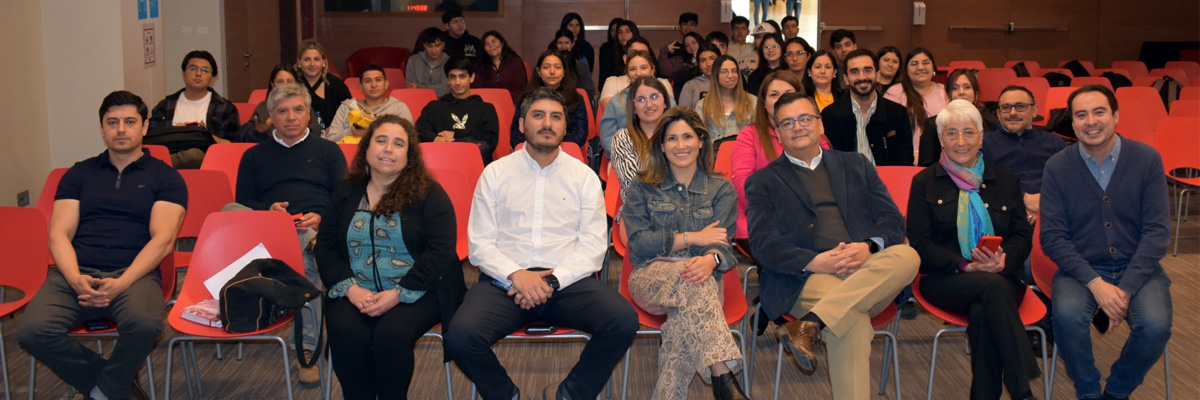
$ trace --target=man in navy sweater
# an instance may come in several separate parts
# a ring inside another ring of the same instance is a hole
[[[1076,396],[1081,399],[1123,399],[1128,397],[1163,353],[1171,333],[1172,303],[1169,291],[1170,282],[1159,262],[1165,256],[1169,237],[1166,186],[1161,157],[1151,146],[1117,136],[1115,130],[1119,117],[1117,101],[1111,90],[1100,85],[1087,85],[1073,92],[1068,100],[1074,130],[1080,141],[1053,156],[1047,162],[1043,177],[1041,205],[1041,243],[1045,252],[1059,267],[1052,284],[1054,329],[1070,378],[1075,382]],[[1094,364],[1089,325],[1094,323],[1102,333],[1123,323],[1129,321],[1131,332],[1102,392],[1099,372]]]
[[[347,163],[338,145],[321,138],[319,132],[310,132],[308,128],[311,103],[311,97],[306,89],[295,83],[277,86],[267,97],[267,107],[275,126],[271,140],[265,141],[247,150],[240,161],[236,186],[236,204],[225,208],[280,211],[298,216],[297,229],[303,253],[306,277],[320,289],[321,282],[310,243],[315,236],[323,212],[333,190],[346,173]],[[320,301],[313,301],[307,306],[313,313],[303,319],[304,348],[296,350],[307,354],[316,351],[317,316],[322,315]],[[301,368],[299,376],[302,383],[311,384],[319,382],[317,367]]]

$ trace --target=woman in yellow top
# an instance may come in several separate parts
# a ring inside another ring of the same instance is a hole
[[[832,53],[827,50],[821,50],[814,53],[809,59],[807,69],[808,73],[804,78],[805,91],[813,94],[819,109],[823,109],[833,102],[844,90],[841,86],[840,81],[837,77],[838,73],[838,64]]]

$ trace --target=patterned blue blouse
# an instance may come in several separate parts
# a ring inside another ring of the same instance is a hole
[[[397,290],[402,303],[411,303],[417,301],[425,292],[406,289],[396,285],[413,267],[414,260],[404,243],[399,212],[383,216],[372,216],[368,197],[364,195],[352,220],[346,235],[351,267],[354,277],[342,281],[332,287],[328,292],[328,297],[336,298],[345,296],[348,289],[355,284],[374,293],[386,290]]]

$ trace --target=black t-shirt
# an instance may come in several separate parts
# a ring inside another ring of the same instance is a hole
[[[177,171],[161,161],[150,156],[148,150],[143,149],[143,156],[120,171],[110,162],[107,150],[97,156],[77,163],[65,173],[57,188],[55,200],[71,199],[79,201],[79,220],[72,243],[80,266],[109,271],[127,268],[151,238],[149,228],[152,207],[157,200],[175,203],[186,208],[188,195],[185,182]]]

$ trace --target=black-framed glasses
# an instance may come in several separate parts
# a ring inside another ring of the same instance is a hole
[[[805,128],[811,127],[813,123],[821,118],[820,116],[809,114],[803,114],[795,118],[784,119],[777,122],[777,127],[784,130],[791,130],[796,128],[797,126]]]
[[[999,106],[999,111],[1003,113],[1008,113],[1015,109],[1018,112],[1024,112],[1034,105],[1033,103],[1015,103],[1013,104],[1003,104]]]

